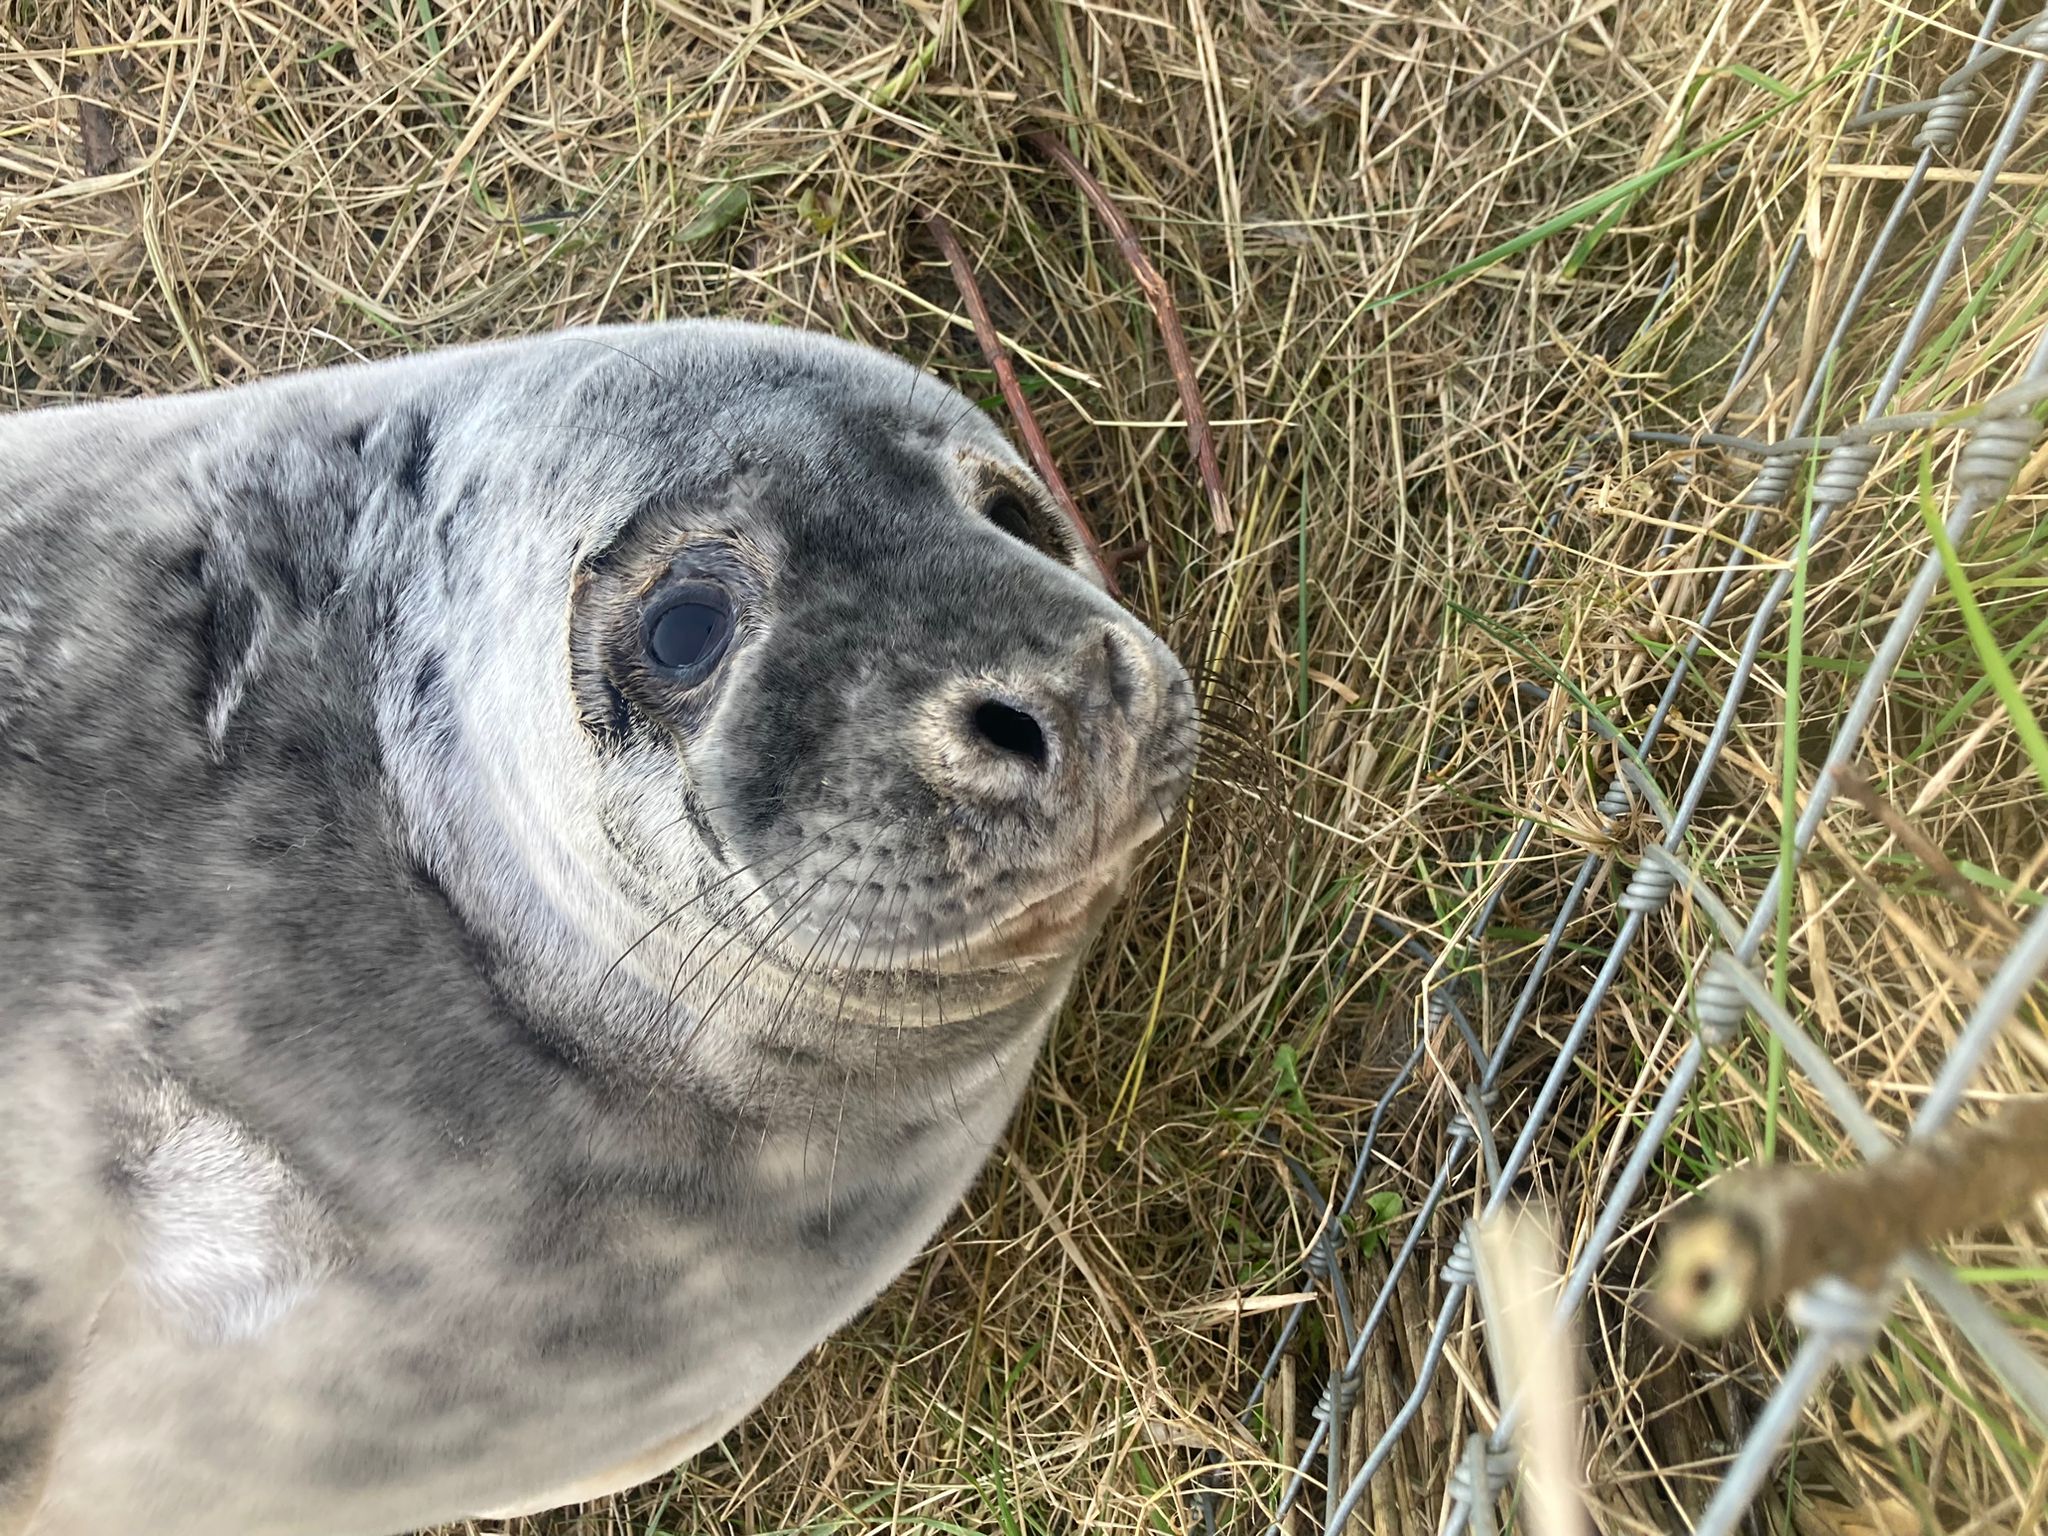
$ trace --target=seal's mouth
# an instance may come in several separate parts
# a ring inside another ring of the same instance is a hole
[[[1143,815],[1112,848],[1079,877],[1025,900],[1007,912],[992,918],[952,947],[952,961],[941,970],[973,970],[1007,966],[1029,966],[1070,956],[1123,892],[1139,852],[1167,825],[1167,817],[1154,809]]]
[[[1093,870],[1082,878],[1032,900],[990,923],[955,948],[955,960],[944,969],[983,969],[992,965],[1027,964],[1052,960],[1071,953],[1086,931],[1104,915],[1123,887],[1125,869]]]
[[[825,881],[806,872],[781,874],[736,903],[735,926],[770,935],[768,942],[751,944],[748,965],[790,979],[774,985],[812,985],[830,990],[836,1014],[864,999],[886,998],[894,1007],[904,995],[930,993],[936,1003],[942,985],[999,991],[1041,984],[1049,973],[1076,959],[1128,885],[1141,853],[1174,819],[1179,800],[1162,794],[1143,798],[1139,809],[1078,859],[982,871],[972,889],[927,877],[878,881],[871,869],[817,896]]]

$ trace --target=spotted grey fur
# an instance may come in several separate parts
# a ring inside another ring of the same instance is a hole
[[[799,331],[698,323],[571,332],[166,399],[41,410],[0,420],[0,1532],[381,1533],[586,1497],[657,1473],[712,1442],[907,1263],[960,1198],[1012,1111],[1089,932],[1185,782],[1194,738],[1187,679],[1160,642],[1111,602],[1015,455],[982,412],[917,371],[862,348]],[[692,692],[634,672],[635,606],[685,560],[709,562],[736,597],[733,645],[714,680]],[[1006,749],[971,724],[987,701],[1033,722]]]

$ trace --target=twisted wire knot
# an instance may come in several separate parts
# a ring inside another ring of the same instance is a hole
[[[1841,441],[1831,452],[1816,477],[1814,487],[1814,500],[1834,504],[1846,504],[1858,495],[1881,454],[1881,447],[1875,440]]]
[[[1328,1423],[1332,1416],[1333,1404],[1338,1412],[1347,1414],[1356,1406],[1362,1383],[1362,1373],[1355,1371],[1342,1372],[1333,1382],[1325,1385],[1314,1410],[1314,1418]]]
[[[1491,1112],[1501,1097],[1497,1087],[1482,1089],[1470,1088],[1453,1099],[1446,1108],[1446,1124],[1454,1130],[1462,1126],[1474,1137],[1484,1142],[1491,1134]],[[1479,1112],[1474,1113],[1474,1100]]]
[[[1450,1471],[1448,1481],[1452,1494],[1463,1502],[1472,1503],[1481,1498],[1491,1501],[1499,1495],[1514,1474],[1516,1462],[1512,1450],[1493,1450],[1485,1435],[1476,1432],[1467,1439],[1464,1453]],[[1473,1487],[1475,1465],[1485,1485],[1482,1491]]]
[[[1790,1297],[1787,1312],[1801,1328],[1818,1335],[1842,1353],[1862,1354],[1873,1344],[1882,1326],[1886,1309],[1884,1298],[1828,1274]]]
[[[1337,1258],[1337,1224],[1334,1220],[1326,1224],[1321,1233],[1310,1245],[1303,1259],[1303,1267],[1307,1274],[1317,1282],[1328,1282],[1335,1273]]]
[[[2039,424],[2029,415],[2022,414],[1986,416],[1973,423],[1959,453],[1955,470],[1955,482],[1959,488],[1975,492],[1989,502],[2005,494],[2017,477],[2040,432]]]
[[[1727,978],[1724,968],[1741,964],[1730,951],[1722,950],[1715,955],[1694,988],[1693,1009],[1698,1031],[1708,1044],[1718,1047],[1728,1045],[1747,1018],[1748,1005],[1740,989]]]
[[[1611,820],[1619,820],[1629,815],[1635,805],[1633,792],[1623,777],[1617,775],[1599,799],[1597,808]]]
[[[1626,911],[1650,915],[1661,909],[1669,899],[1676,885],[1676,876],[1669,868],[1646,861],[1638,866],[1631,876],[1618,904]]]
[[[1945,83],[1943,89],[1927,103],[1920,128],[1912,140],[1912,146],[1916,151],[1930,149],[1946,153],[1955,147],[1973,101],[1974,93],[1966,83]]]
[[[1440,1274],[1447,1284],[1469,1286],[1476,1284],[1478,1274],[1475,1254],[1468,1235],[1462,1232],[1441,1267]]]
[[[1800,456],[1792,453],[1771,455],[1762,465],[1748,487],[1739,499],[1742,505],[1756,507],[1774,506],[1782,501],[1791,489],[1800,464]]]

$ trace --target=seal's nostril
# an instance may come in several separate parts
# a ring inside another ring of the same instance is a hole
[[[977,704],[972,713],[973,726],[981,737],[999,750],[1027,759],[1035,766],[1042,767],[1047,763],[1048,749],[1044,733],[1039,724],[1030,714],[994,699],[986,699]]]

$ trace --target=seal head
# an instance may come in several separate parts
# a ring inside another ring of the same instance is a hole
[[[847,1008],[892,1010],[894,1023],[935,1023],[940,990],[1013,984],[1070,958],[1137,845],[1158,829],[1179,795],[1192,743],[1187,679],[1163,645],[1106,597],[1077,539],[1034,481],[996,441],[963,430],[958,406],[918,419],[888,396],[763,429],[724,420],[712,432],[726,449],[720,482],[645,510],[603,552],[579,565],[571,606],[574,693],[612,843],[646,884],[640,903],[687,896],[728,930],[757,933],[748,962],[844,988]]]

